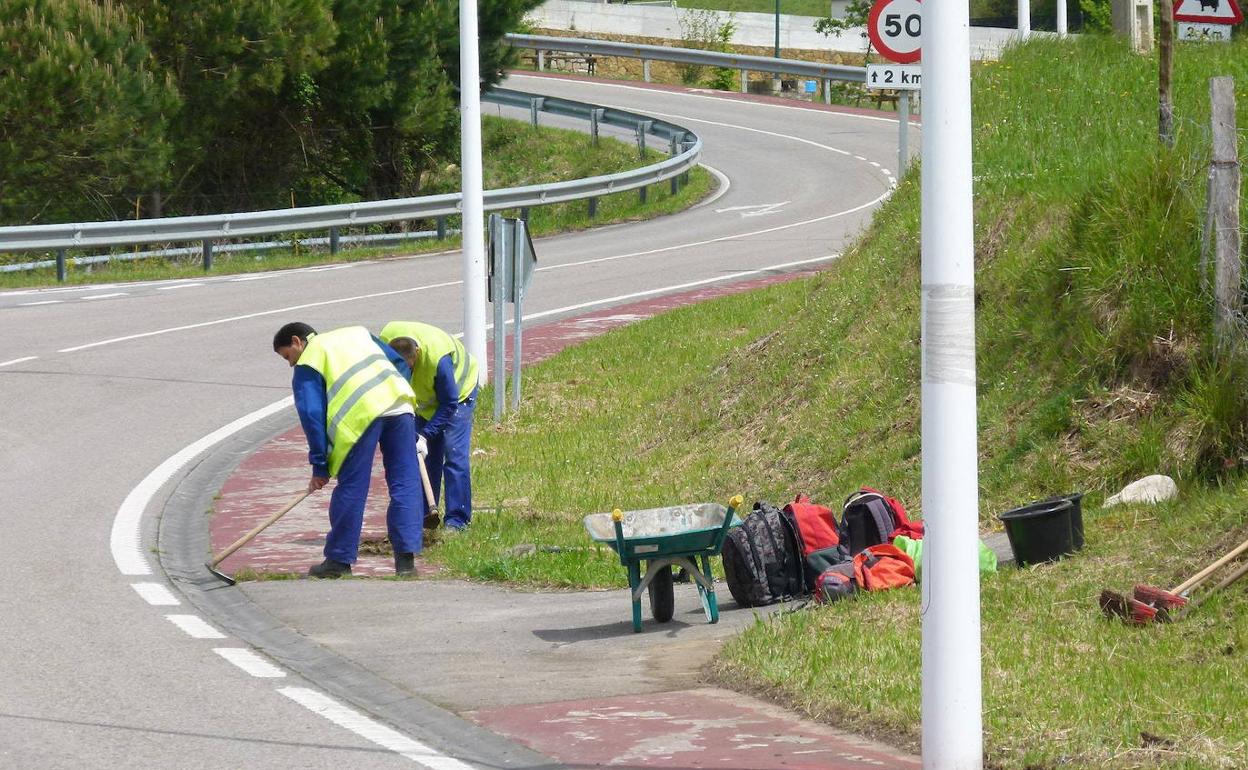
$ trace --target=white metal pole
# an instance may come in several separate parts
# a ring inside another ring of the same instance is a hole
[[[1017,14],[1017,27],[1020,37],[1027,38],[1030,34],[1031,29],[1030,10],[1030,0],[1018,0],[1017,5],[1018,9]]]
[[[922,574],[922,763],[929,770],[980,770],[982,766],[982,690],[978,556],[978,502],[974,306],[974,261],[969,24],[968,3],[924,2],[922,6],[924,128],[922,145],[921,286],[922,346],[922,505],[926,526]]]
[[[460,81],[463,276],[464,282],[464,343],[467,351],[479,361],[479,384],[487,382],[485,327],[486,323],[484,218],[477,4],[476,0],[460,0]],[[503,366],[502,362],[495,361],[495,366]]]
[[[1068,34],[1068,25],[1066,0],[1056,0],[1056,31],[1058,35],[1063,37]]]

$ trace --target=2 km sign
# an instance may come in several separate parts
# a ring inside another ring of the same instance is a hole
[[[867,29],[868,35],[875,48],[887,59],[899,64],[909,64],[919,61],[921,54],[921,9],[919,0],[876,0],[868,16]]]

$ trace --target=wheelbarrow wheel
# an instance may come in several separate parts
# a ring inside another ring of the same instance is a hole
[[[648,587],[649,598],[652,615],[655,621],[662,623],[669,622],[674,614],[674,596],[673,575],[671,566],[667,565],[657,572]]]

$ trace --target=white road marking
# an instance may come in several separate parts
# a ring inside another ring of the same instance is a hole
[[[668,293],[674,291],[756,275],[774,271],[834,260],[841,255],[837,253],[808,259],[773,265],[753,270],[737,272],[700,280],[596,300],[530,314],[524,314],[523,320],[530,320],[616,302],[648,296]],[[514,322],[509,319],[506,323],[510,324]]]
[[[203,282],[188,282],[156,287],[156,290],[162,291],[175,290],[192,287],[196,287],[204,285]]]
[[[242,282],[264,280],[277,277],[278,273],[262,273],[237,277],[228,279],[231,282]]]
[[[809,107],[778,104],[770,102],[755,101],[727,96],[667,91],[649,87],[593,81],[592,86],[600,88],[613,88],[646,92],[651,95],[657,94],[667,94],[681,96],[687,98],[711,100],[749,107],[768,109],[791,110],[800,110],[807,113],[816,112],[826,114],[834,114],[839,117],[851,118],[881,122],[898,123],[900,119],[880,116],[837,111],[813,110]],[[508,78],[550,79],[538,76],[515,73],[508,73]],[[647,109],[647,114],[659,115],[661,113],[650,113]]]
[[[200,617],[196,615],[171,614],[164,616],[179,628],[193,638],[200,639],[224,639],[226,636]]]
[[[1,362],[0,363],[0,367],[4,367],[21,363],[37,359],[39,356],[28,356]]]
[[[727,193],[731,186],[731,181],[724,173],[713,167],[704,163],[698,164],[716,177],[719,182],[714,194],[692,206],[687,210],[691,211],[711,204]]]
[[[472,766],[454,758],[442,754],[430,747],[413,739],[358,712],[317,691],[299,687],[278,688],[278,692],[332,722],[370,741],[432,770],[472,770]]]
[[[42,301],[20,303],[20,306],[25,307],[47,305],[55,304],[59,304],[63,302],[63,300],[44,300]]]
[[[286,672],[263,658],[251,650],[244,648],[214,648],[213,651],[251,676],[259,678],[282,678],[286,676]]]
[[[167,459],[145,477],[124,499],[115,516],[110,537],[110,548],[115,562],[122,575],[150,575],[151,568],[141,548],[140,524],[142,515],[154,494],[177,472],[206,449],[254,423],[293,404],[293,397],[288,397],[242,417],[196,441]]]
[[[115,293],[110,293],[95,295],[88,295],[80,297],[81,300],[93,300],[118,297],[124,296],[128,296],[128,292],[113,292]]]
[[[788,205],[792,201],[785,201],[781,202],[766,204],[742,205],[719,209],[715,209],[715,213],[739,212],[742,218],[778,213],[784,205]]]
[[[153,606],[178,606],[180,602],[165,585],[158,583],[131,583],[132,588],[146,601]]]
[[[170,333],[195,329],[259,317],[288,313],[302,309],[395,295],[460,285],[463,281],[446,282],[355,296],[302,304],[203,322],[167,328],[109,339],[58,350],[59,353],[68,353],[115,343]]]
[[[542,272],[605,262],[632,257],[644,256],[714,243],[747,238],[820,222],[854,213],[875,205],[891,195],[891,189],[873,200],[855,207],[807,220],[739,234],[723,236],[698,242],[687,243],[647,250],[540,267],[534,272]]]

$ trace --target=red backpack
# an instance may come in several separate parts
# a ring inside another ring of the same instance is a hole
[[[878,544],[867,547],[853,558],[854,581],[860,589],[868,591],[885,590],[915,584],[915,574],[914,563],[910,556],[891,544]]]
[[[790,516],[795,523],[801,535],[802,557],[808,556],[813,552],[837,546],[840,542],[837,523],[831,508],[813,503],[809,497],[800,493],[791,504],[785,505],[784,512]]]

